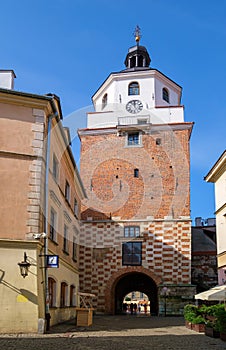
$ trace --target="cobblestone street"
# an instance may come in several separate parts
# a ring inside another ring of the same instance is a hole
[[[71,322],[53,327],[48,334],[42,335],[36,334],[0,335],[0,350],[34,350],[38,349],[53,350],[91,350],[95,349],[102,350],[132,350],[134,349],[139,350],[160,349],[197,350],[226,349],[226,343],[218,339],[210,338],[202,334],[197,333],[184,327],[184,319],[179,317],[144,317],[126,315],[128,316],[95,316],[91,327],[76,327],[74,322]]]

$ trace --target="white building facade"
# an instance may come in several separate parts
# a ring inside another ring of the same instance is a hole
[[[217,244],[217,250],[218,272],[218,281],[219,285],[226,284],[226,237],[225,239],[226,231],[226,151],[224,151],[217,161],[213,166],[205,178],[206,181],[214,183],[215,191],[215,206],[216,222]]]

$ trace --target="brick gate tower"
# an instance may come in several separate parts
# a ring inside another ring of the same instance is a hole
[[[189,141],[193,123],[184,121],[184,108],[181,104],[181,87],[158,70],[150,67],[151,59],[145,47],[140,45],[139,26],[135,32],[136,46],[129,48],[125,61],[126,69],[116,73],[111,73],[93,96],[94,111],[87,114],[87,128],[78,130],[81,146],[80,171],[88,199],[83,203],[82,214],[80,252],[81,291],[96,294],[95,306],[97,311],[114,314],[120,312],[123,299],[128,292],[137,291],[145,293],[150,301],[150,309],[153,314],[180,314],[184,306],[195,292],[191,282],[191,230],[190,207],[190,168]]]

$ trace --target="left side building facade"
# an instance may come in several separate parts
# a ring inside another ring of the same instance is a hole
[[[51,94],[39,95],[13,90],[15,75],[13,71],[0,70],[0,191],[1,195],[0,208],[0,296],[1,304],[0,329],[1,333],[37,332],[44,333],[47,327],[75,317],[78,302],[79,278],[79,265],[78,246],[80,230],[79,226],[81,201],[86,195],[71,151],[69,130],[63,127],[61,106],[59,97]],[[28,269],[27,275],[23,278],[18,263],[26,262]]]

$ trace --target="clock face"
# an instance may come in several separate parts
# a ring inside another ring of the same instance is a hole
[[[143,106],[141,102],[142,101],[136,100],[132,100],[128,102],[126,106],[126,110],[131,113],[135,114],[140,112],[142,110]]]

